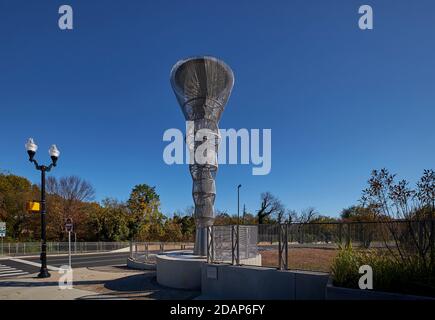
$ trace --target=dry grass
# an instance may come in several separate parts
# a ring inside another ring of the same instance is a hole
[[[289,269],[296,269],[303,270],[318,271],[329,272],[333,261],[339,250],[330,249],[312,248],[289,248],[288,253],[288,257]],[[262,257],[262,265],[269,267],[278,267],[278,254],[277,250],[266,250],[260,252]]]

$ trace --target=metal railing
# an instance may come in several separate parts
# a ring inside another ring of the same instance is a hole
[[[117,250],[128,247],[130,242],[71,242],[71,250],[73,254],[97,252],[105,252]],[[41,246],[40,242],[6,242],[2,244],[0,242],[0,256],[15,256],[38,255],[41,250]],[[68,253],[68,242],[47,242],[47,255],[64,254]]]
[[[434,228],[435,220],[393,220],[391,221],[349,222],[322,222],[279,224],[247,225],[230,225],[209,227],[208,233],[209,237],[207,261],[213,263],[219,263],[223,262],[237,265],[241,264],[241,260],[250,258],[259,253],[262,257],[261,266],[283,269],[295,268],[316,271],[328,271],[339,248],[345,245],[350,245],[361,250],[372,249],[394,248],[398,245],[407,246],[412,246],[414,241],[418,241],[419,246],[431,247],[435,239]],[[243,254],[247,250],[249,254]],[[250,240],[246,239],[249,234]]]
[[[160,253],[171,251],[182,250],[193,250],[194,242],[141,242],[133,241],[129,244],[130,246],[130,258],[139,262],[155,263],[155,256]]]
[[[241,261],[256,257],[258,254],[257,246],[258,226],[254,225],[231,225],[227,226],[211,226],[207,228],[208,232],[207,261],[211,263],[218,262],[229,262],[234,265],[239,265]]]

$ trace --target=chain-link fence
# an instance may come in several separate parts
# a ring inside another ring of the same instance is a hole
[[[129,242],[73,242],[71,244],[71,250],[73,254],[97,252],[105,252],[128,248]],[[0,244],[0,256],[17,256],[36,255],[41,252],[41,242],[5,242]],[[69,242],[47,242],[47,255],[60,254],[66,254],[69,250]]]

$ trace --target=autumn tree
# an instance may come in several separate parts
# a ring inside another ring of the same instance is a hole
[[[25,178],[10,174],[0,174],[0,220],[6,222],[8,237],[15,239],[33,239],[39,236],[38,227],[38,222],[39,220],[37,216],[30,214],[26,211],[26,202],[34,199],[39,198],[39,191],[38,187]]]
[[[134,187],[127,202],[127,206],[130,212],[130,215],[128,223],[129,233],[129,239],[134,239],[138,236],[145,240],[157,240],[163,233],[163,215],[160,211],[160,196],[155,192],[155,187],[151,187],[146,184],[139,184]]]
[[[94,199],[95,195],[95,190],[90,183],[76,176],[72,176],[62,177],[58,179],[52,176],[47,178],[46,186],[46,190],[48,194],[47,199],[47,210],[48,226],[47,233],[57,239],[63,239],[67,236],[64,227],[66,218],[72,218],[74,223],[74,229],[80,237],[84,235],[88,217],[86,210],[86,203]]]
[[[97,241],[122,241],[127,239],[129,234],[128,224],[129,214],[126,204],[110,198],[106,198],[102,200],[101,205],[94,204],[94,209],[90,212],[89,227],[89,231],[94,233]]]

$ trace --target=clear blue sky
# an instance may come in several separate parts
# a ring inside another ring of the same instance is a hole
[[[140,183],[155,185],[161,197],[163,211],[167,214],[192,204],[190,175],[187,166],[167,166],[162,159],[164,129],[184,127],[183,117],[169,84],[169,71],[177,60],[191,55],[210,54],[221,58],[233,68],[236,80],[233,92],[220,124],[221,128],[272,128],[272,172],[266,176],[252,176],[249,165],[221,166],[218,173],[216,207],[236,213],[236,185],[242,184],[241,200],[250,211],[258,208],[260,192],[267,191],[274,193],[290,208],[298,210],[313,205],[323,214],[338,215],[341,209],[357,202],[372,168],[385,167],[414,182],[425,168],[435,168],[435,2],[431,0],[333,1],[246,0],[122,1],[28,1],[0,0],[0,168],[38,182],[38,174],[28,162],[24,147],[25,140],[32,135],[40,147],[37,159],[49,161],[47,150],[50,144],[56,143],[61,151],[59,164],[52,174],[58,176],[75,174],[87,179],[96,187],[98,201],[107,196],[125,200],[134,185]],[[57,29],[58,7],[66,2],[74,8],[74,30],[65,32]],[[374,12],[374,31],[361,31],[358,27],[358,7],[363,4],[372,4]]]

